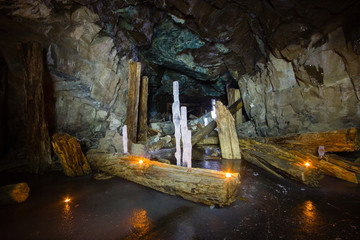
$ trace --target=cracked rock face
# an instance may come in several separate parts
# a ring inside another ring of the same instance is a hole
[[[230,82],[236,82],[242,94],[246,115],[252,122],[252,135],[271,136],[302,131],[317,131],[360,125],[359,99],[360,95],[360,30],[358,26],[360,5],[359,1],[287,0],[252,1],[244,0],[168,0],[129,0],[125,1],[63,0],[31,1],[17,0],[0,3],[2,33],[0,38],[1,54],[10,72],[16,72],[17,64],[6,49],[16,49],[16,43],[34,41],[42,43],[45,50],[51,83],[53,87],[55,129],[73,134],[89,147],[94,147],[107,130],[118,130],[124,123],[126,115],[128,60],[134,60],[142,62],[142,73],[149,76],[149,108],[151,117],[164,110],[165,106],[158,106],[172,99],[172,81],[177,80],[180,84],[180,95],[186,97],[212,97],[225,100],[225,85]],[[9,88],[21,101],[21,94],[17,91],[18,83],[13,82]]]

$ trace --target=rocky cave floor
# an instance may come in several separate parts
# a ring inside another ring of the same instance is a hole
[[[28,181],[31,190],[29,198],[23,204],[0,207],[0,225],[1,239],[338,239],[360,239],[360,210],[359,206],[360,192],[359,186],[327,177],[322,178],[320,189],[312,189],[296,183],[274,178],[262,170],[245,162],[235,161],[221,161],[207,157],[194,161],[193,166],[223,170],[231,168],[235,171],[240,169],[241,177],[241,185],[236,203],[224,208],[210,207],[185,200],[179,197],[167,195],[119,178],[114,178],[107,180],[95,180],[90,176],[71,178],[65,177],[60,173],[44,175],[24,175],[4,174],[0,175],[1,185],[18,181]],[[206,148],[195,151],[194,158],[202,154],[206,156],[211,150]],[[154,153],[163,157],[172,155],[171,150]],[[64,203],[65,196],[71,198],[71,203]]]

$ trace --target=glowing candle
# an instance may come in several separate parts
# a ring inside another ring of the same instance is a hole
[[[307,167],[311,166],[310,165],[309,161],[308,163],[307,161],[304,165]]]
[[[227,173],[225,174],[226,178],[230,178],[231,176],[231,174],[229,173]]]
[[[66,203],[68,203],[72,200],[69,198],[65,198],[64,201]]]
[[[139,164],[142,164],[143,162],[143,160],[139,160]]]

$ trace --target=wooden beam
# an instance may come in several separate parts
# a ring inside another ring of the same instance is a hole
[[[240,145],[242,150],[244,159],[255,164],[259,162],[269,167],[275,172],[284,176],[292,176],[296,173],[302,170],[293,170],[299,168],[295,165],[299,165],[305,167],[305,162],[309,162],[311,166],[309,169],[316,169],[322,172],[323,174],[353,183],[358,184],[360,180],[360,168],[357,164],[345,161],[336,155],[327,154],[322,159],[308,152],[300,151],[296,149],[285,148],[280,146],[264,143],[262,143],[252,140],[239,139]],[[295,176],[295,180],[300,178],[299,176]],[[252,159],[248,159],[248,157],[252,157]],[[285,175],[281,173],[285,173]]]
[[[222,158],[227,159],[241,159],[240,148],[238,143],[238,139],[235,126],[235,120],[231,114],[223,104],[218,100],[215,105],[216,111],[216,121],[218,130],[220,146],[222,155]]]
[[[23,183],[12,184],[0,187],[0,205],[14,204],[23,202],[28,198],[30,189],[29,188],[28,184],[25,182],[21,182]]]
[[[208,205],[217,205],[221,207],[229,205],[236,200],[237,192],[239,188],[240,182],[238,173],[233,173],[227,178],[225,172],[206,169],[193,168],[191,173],[187,172],[187,168],[179,166],[162,163],[132,156],[97,153],[88,153],[87,157],[93,169],[101,170],[106,173],[117,176],[168,194],[180,196],[190,201],[202,203]],[[143,161],[141,164],[139,160]]]
[[[288,135],[277,137],[265,138],[266,143],[274,144],[295,149],[302,150],[316,154],[319,146],[324,146],[326,152],[345,152],[356,151],[360,150],[360,138],[359,129],[355,128],[351,128],[347,129],[342,129],[333,131],[321,132],[304,133]]]
[[[145,142],[147,139],[147,131],[148,127],[147,123],[148,103],[148,78],[147,76],[143,76],[141,81],[140,92],[140,98],[139,115],[138,134],[138,140],[141,141]]]
[[[138,118],[139,96],[140,86],[141,64],[140,62],[129,61],[129,65],[128,86],[127,107],[126,126],[127,124],[128,139],[135,143],[137,142],[137,134]]]
[[[204,127],[194,134],[192,138],[192,146],[193,146],[203,139],[209,134],[216,128],[216,123],[215,121],[211,121],[208,125]],[[238,100],[228,108],[231,114],[233,114],[243,107],[243,104],[241,99]]]
[[[242,98],[241,97],[240,89],[230,88],[229,87],[227,94],[228,101],[228,105],[230,106],[238,100]],[[235,126],[237,126],[241,124],[242,122],[242,111],[237,111],[234,115],[235,122]]]
[[[84,154],[83,153],[80,146],[75,137],[73,137],[68,134],[54,134],[52,138],[53,139],[52,143],[54,151],[58,157],[63,168],[64,174],[67,176],[79,176],[86,175],[91,173],[91,169]]]
[[[49,169],[51,166],[52,161],[51,159],[50,140],[45,114],[44,94],[43,85],[43,75],[44,71],[43,54],[43,49],[40,43],[34,43],[18,44],[18,49],[21,55],[22,54],[24,69],[25,98],[25,115],[26,123],[27,155],[30,172],[39,173]]]
[[[318,187],[321,176],[320,172],[317,168],[311,167],[306,167],[304,163],[308,160],[305,156],[297,154],[294,152],[290,153],[285,149],[269,144],[261,143],[254,140],[246,139],[239,139],[239,144],[242,151],[242,155],[243,159],[261,167],[273,174],[277,176],[281,175],[281,176],[292,179],[296,181],[300,182],[312,187]]]

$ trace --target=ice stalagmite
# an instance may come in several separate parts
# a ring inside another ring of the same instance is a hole
[[[128,152],[128,144],[127,129],[127,125],[125,125],[122,127],[123,141],[123,149],[125,154],[129,153]]]
[[[187,127],[187,108],[183,106],[182,108],[181,106],[181,119],[180,123],[181,127],[181,132],[183,147],[183,163],[186,163],[188,170],[188,172],[191,172],[191,168],[192,166],[191,162],[192,154],[191,132]]]
[[[173,116],[172,118],[174,125],[175,130],[176,148],[175,157],[177,161],[177,165],[180,166],[181,164],[181,151],[180,140],[181,136],[180,127],[180,110],[179,91],[179,86],[177,81],[174,81],[173,84],[173,95],[174,101],[172,105],[172,112]]]

